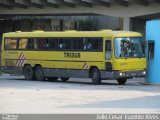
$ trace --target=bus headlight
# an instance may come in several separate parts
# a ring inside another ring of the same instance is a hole
[[[125,76],[126,74],[122,72],[120,72],[119,75],[121,76]]]
[[[119,75],[122,76],[124,74],[120,72]]]
[[[143,71],[142,74],[145,75],[146,75],[146,71]]]

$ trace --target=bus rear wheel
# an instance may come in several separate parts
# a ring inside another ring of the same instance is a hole
[[[92,83],[95,85],[101,84],[101,79],[100,70],[99,72],[98,68],[94,68],[93,67],[91,76],[92,78]]]
[[[119,85],[124,85],[126,83],[127,79],[125,78],[118,78],[117,81]]]
[[[68,81],[69,79],[70,78],[62,77],[61,76],[61,80],[64,82]]]
[[[57,81],[58,77],[47,77],[47,79],[50,83],[51,82]]]
[[[43,70],[41,66],[37,66],[35,70],[35,76],[36,80],[40,80],[38,81],[44,80],[44,74]]]
[[[33,69],[30,65],[26,65],[23,70],[23,73],[26,80],[34,80],[35,78],[34,70]]]

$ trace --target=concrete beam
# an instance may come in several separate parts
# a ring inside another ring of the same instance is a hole
[[[75,8],[76,1],[74,0],[64,0],[64,5],[70,7]]]
[[[46,0],[48,6],[56,8],[58,8],[60,3],[59,0]]]
[[[95,4],[98,4],[103,6],[110,7],[111,3],[109,0],[93,0]]]
[[[160,0],[155,0],[155,2],[160,3]]]
[[[144,6],[148,6],[149,2],[146,0],[135,0],[133,1],[139,4]]]
[[[127,7],[128,7],[129,3],[129,1],[127,0],[114,0],[112,1],[122,6]]]
[[[0,7],[9,8],[7,9],[12,9],[14,5],[14,3],[13,5],[14,1],[6,0],[0,0]]]
[[[18,7],[22,8],[27,9],[28,4],[27,4],[26,0],[15,0],[15,6]]]
[[[44,5],[45,6],[46,5],[46,1],[44,0],[30,0],[30,4],[32,7],[36,7],[42,9]]]
[[[47,5],[52,7],[59,8],[60,5],[69,7],[74,8],[75,6],[75,0],[47,0],[48,5],[47,3]]]
[[[157,2],[153,1],[149,1],[149,5],[147,6],[142,6],[138,4],[133,3],[133,0],[127,0],[129,1],[129,5],[128,7],[124,7],[116,2],[112,2],[112,0],[100,0],[98,1],[102,1],[110,3],[111,5],[110,7],[106,7],[99,4],[94,3],[94,0],[85,0],[85,3],[89,3],[86,5],[88,5],[87,7],[83,5],[84,1],[83,2],[80,0],[71,0],[65,1],[66,2],[75,4],[75,8],[74,9],[70,7],[66,7],[66,4],[64,3],[64,0],[45,0],[47,4],[43,7],[42,2],[36,3],[39,4],[44,8],[42,9],[38,9],[31,6],[35,6],[29,1],[31,0],[21,0],[27,2],[17,2],[20,4],[25,5],[30,8],[26,9],[22,9],[17,7],[14,7],[14,1],[12,5],[9,1],[10,0],[0,0],[1,7],[0,8],[0,15],[16,15],[20,14],[20,15],[24,14],[29,15],[77,15],[96,14],[100,14],[119,17],[136,17],[149,15],[154,14],[158,14],[160,10],[159,4]],[[49,6],[47,5],[51,3],[53,5],[60,6],[62,7],[58,8],[48,7]],[[5,8],[13,8],[12,10],[8,9]],[[7,1],[8,3],[5,2]],[[13,1],[15,0],[11,0]]]
[[[92,7],[93,5],[93,1],[91,0],[79,0],[80,2],[81,5],[88,7]],[[78,0],[77,0],[77,1],[78,1]]]

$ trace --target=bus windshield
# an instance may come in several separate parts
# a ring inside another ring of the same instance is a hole
[[[114,42],[115,44],[115,57],[118,58],[138,58],[145,57],[145,51],[144,42],[141,37],[118,37],[120,38],[115,38]]]

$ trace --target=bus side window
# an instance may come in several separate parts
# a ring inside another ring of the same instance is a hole
[[[112,57],[112,53],[111,44],[111,40],[106,40],[106,45],[105,43],[106,48],[105,46],[106,50],[106,54],[105,52],[106,56],[105,54],[106,60],[110,60]]]
[[[64,38],[65,48],[66,49],[70,50],[72,47],[72,39],[70,38],[66,38],[65,40]]]
[[[38,49],[38,45],[37,40],[36,38],[31,39],[33,40],[32,46],[33,44],[32,48],[34,49]]]
[[[45,49],[46,48],[45,44],[46,46],[46,39],[44,38],[38,40],[39,46],[38,44],[39,48],[40,49]]]
[[[54,38],[49,38],[48,41],[47,45],[48,43],[47,47],[48,45],[48,49],[50,49],[54,50],[58,48],[59,48],[58,39]]]
[[[20,38],[19,41],[19,49],[21,49],[26,50],[24,49],[29,49],[29,40],[26,38]]]
[[[49,49],[49,44],[48,39],[45,40],[44,49]]]
[[[103,49],[102,44],[102,38],[84,38],[84,50],[93,51],[102,51],[102,47]]]
[[[93,42],[92,46],[93,45],[92,49],[96,51],[102,51],[103,50],[102,39],[103,38],[94,38],[92,44]]]
[[[84,38],[84,50],[89,50],[89,51],[93,49],[93,39],[91,38]]]
[[[86,50],[87,48],[86,38],[83,38],[83,49]]]
[[[46,38],[33,38],[33,44],[32,42],[33,46],[33,49],[37,50],[41,50],[46,49]]]
[[[62,39],[60,39],[59,42],[59,49],[63,49],[64,48],[64,44]]]
[[[32,39],[30,38],[28,38],[28,49],[32,49]]]
[[[17,40],[18,41],[16,38],[10,39],[12,38],[6,38],[5,41],[5,49],[13,49],[11,50],[16,49],[17,49],[17,42],[18,44]]]
[[[88,38],[87,41],[87,49],[90,50],[93,48],[93,42],[92,44],[93,40],[90,38]]]
[[[59,42],[59,48],[62,49],[69,49],[70,51],[71,47],[71,43],[72,39],[70,38],[61,38]]]
[[[83,38],[74,38],[72,39],[73,43],[73,46],[72,46],[74,50],[83,50]]]
[[[148,44],[148,59],[154,59],[154,55],[155,45],[154,41],[149,41]]]

